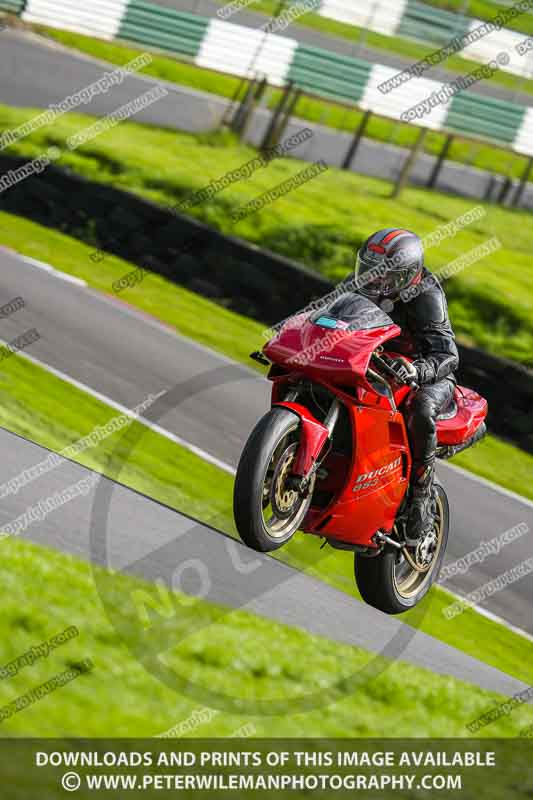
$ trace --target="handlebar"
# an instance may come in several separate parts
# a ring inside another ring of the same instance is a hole
[[[373,353],[371,359],[379,367],[388,375],[394,379],[398,383],[408,386],[411,390],[416,391],[420,388],[418,383],[415,381],[407,381],[403,380],[387,361],[376,353]],[[250,358],[263,365],[270,367],[272,362],[260,351],[256,351],[250,354]]]
[[[375,353],[372,355],[372,359],[380,368],[397,382],[403,385],[409,386],[413,391],[417,391],[420,388],[418,383],[414,380],[408,381],[403,380],[387,361]]]

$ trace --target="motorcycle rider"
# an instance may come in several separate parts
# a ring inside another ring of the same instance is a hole
[[[415,359],[412,363],[400,357],[392,365],[402,380],[416,382],[420,388],[410,393],[403,408],[413,459],[410,488],[411,501],[407,525],[407,544],[413,546],[432,528],[435,512],[432,495],[437,445],[436,423],[438,417],[449,405],[453,399],[456,381],[454,376],[459,364],[458,352],[448,314],[446,298],[439,282],[424,265],[424,252],[421,240],[415,233],[404,229],[388,228],[376,232],[365,241],[357,256],[355,289],[381,307],[401,329],[403,333],[386,345],[393,351]]]

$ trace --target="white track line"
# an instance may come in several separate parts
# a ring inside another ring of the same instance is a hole
[[[533,509],[533,501],[496,484],[463,468],[448,462],[442,462],[441,466],[456,472],[460,474],[466,478],[493,490],[508,497],[513,500],[529,507]]]
[[[137,416],[134,411],[110,398],[87,385],[77,380],[26,352],[18,351],[17,355],[40,367],[69,384],[83,391],[102,402],[126,415],[131,416],[151,430],[161,435],[191,452],[208,462],[234,476],[237,471],[232,466],[210,454],[202,449],[174,434],[166,429],[142,416]],[[1,344],[9,344],[0,339]]]
[[[533,636],[527,632],[495,614],[479,606],[475,605],[470,607],[481,615],[486,617],[490,620],[502,625],[514,633],[527,639],[533,643]],[[452,593],[456,599],[463,599],[460,595],[456,595]]]
[[[20,256],[24,262],[40,269],[56,277],[68,282],[84,288],[88,287],[88,283],[84,280],[61,271],[44,262],[25,256]]]

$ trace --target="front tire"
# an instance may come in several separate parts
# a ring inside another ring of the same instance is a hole
[[[368,558],[355,554],[354,565],[355,579],[363,600],[370,605],[388,614],[397,614],[405,612],[418,604],[437,580],[445,554],[448,539],[450,518],[448,501],[444,488],[439,484],[435,484],[437,513],[435,522],[436,542],[433,558],[426,573],[418,573],[413,569],[403,553],[390,545],[378,556]]]
[[[249,438],[239,461],[234,488],[234,518],[239,535],[245,544],[255,550],[265,552],[276,550],[292,538],[302,523],[310,505],[314,483],[314,478],[304,496],[287,486],[287,482],[300,440],[300,421],[297,415],[284,408],[274,408],[259,421]]]

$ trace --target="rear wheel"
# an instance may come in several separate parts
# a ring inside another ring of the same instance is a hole
[[[266,552],[277,549],[288,541],[299,528],[310,506],[315,480],[314,476],[303,495],[290,485],[290,479],[300,440],[300,420],[295,414],[283,408],[274,408],[262,418],[250,436],[243,452],[238,466],[234,489],[234,516],[238,532],[244,543],[255,550]]]
[[[416,548],[406,548],[401,551],[389,545],[380,555],[370,558],[355,554],[354,566],[356,583],[365,602],[389,614],[397,614],[408,610],[418,604],[437,580],[445,553],[449,530],[449,505],[445,491],[440,484],[435,484],[436,500],[436,508],[435,523],[432,531],[421,540]]]

